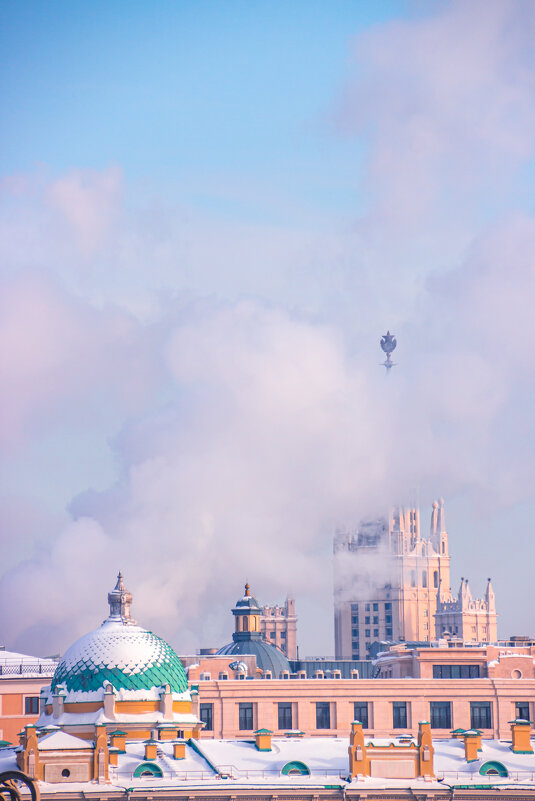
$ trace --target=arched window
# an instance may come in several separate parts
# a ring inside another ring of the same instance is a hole
[[[426,571],[422,571],[422,586],[423,588],[427,588],[427,575]]]
[[[481,766],[479,770],[479,774],[485,776],[493,776],[508,777],[508,772],[505,766],[501,763],[497,761],[490,761],[485,763]]]
[[[413,569],[413,571],[411,571],[411,587],[416,587],[416,573]]]
[[[438,571],[434,571],[433,578],[433,582],[434,588],[438,588],[438,584],[439,580],[438,575]]]
[[[243,631],[248,631],[249,629],[249,621],[248,617],[245,616],[243,619]]]
[[[163,773],[160,767],[156,764],[152,762],[143,762],[136,768],[133,775],[135,778],[144,777],[156,777],[161,778],[163,777]]]
[[[310,770],[306,764],[302,762],[298,761],[291,761],[284,766],[281,771],[282,775],[293,776],[299,776],[310,775]]]

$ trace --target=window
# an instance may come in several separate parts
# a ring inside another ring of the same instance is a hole
[[[386,630],[386,635],[387,637],[391,637],[393,636],[393,632],[391,627],[387,627]]]
[[[39,714],[39,696],[33,697],[27,696],[25,699],[25,715],[32,715]]]
[[[358,629],[353,629],[352,632],[352,637],[354,638],[358,638]]]
[[[391,602],[387,602],[386,604],[385,602],[385,611],[391,611],[392,607],[392,606]]]
[[[374,636],[377,637],[379,636],[379,629],[374,629]]]
[[[351,612],[357,614],[358,614],[358,603],[352,603],[351,606]]]
[[[369,728],[368,706],[368,702],[354,702],[354,720],[359,720],[363,724],[363,728],[365,729]]]
[[[355,660],[359,660],[359,651],[357,650],[358,651],[353,651],[352,655],[352,659]]]
[[[426,609],[423,610],[423,615],[424,617],[428,617],[428,610]]]
[[[209,731],[213,731],[213,703],[200,703],[200,719],[205,723],[204,730]]]
[[[529,703],[528,701],[518,701],[515,705],[515,718],[530,721]]]
[[[411,571],[411,587],[416,587],[416,573],[413,569],[413,571]]]
[[[373,606],[373,612],[378,611],[379,607],[378,603],[374,603]]]
[[[386,624],[391,624],[392,622],[392,616],[390,615],[386,615],[385,620]]]
[[[365,637],[369,637],[370,635],[370,629],[366,629],[365,632]]]
[[[461,678],[480,678],[480,665],[466,665],[444,664],[442,665],[433,665],[433,678],[446,678],[450,679]]]
[[[270,632],[269,637],[270,635],[270,639],[274,640],[276,635],[274,631]]]
[[[286,729],[288,730],[293,729],[292,710],[292,704],[287,702],[279,702],[278,705],[278,726],[279,730]]]
[[[370,605],[368,602],[365,606],[365,611],[368,612],[370,611]]]
[[[451,706],[450,702],[446,702],[430,701],[430,711],[431,727],[438,729],[451,729]]]
[[[373,616],[373,621],[374,625],[378,625],[379,623],[379,616]]]
[[[491,710],[491,702],[470,702],[471,722],[471,728],[476,729],[488,729],[492,727]]]
[[[393,702],[393,727],[396,729],[405,729],[407,726],[407,702]]]
[[[287,633],[286,631],[283,631],[280,633],[281,639],[286,639]]]
[[[427,588],[427,574],[424,570],[422,573],[422,586],[423,588]]]
[[[370,616],[366,616],[365,619],[365,624],[369,625],[370,623]]]
[[[438,578],[438,571],[434,571],[433,578],[433,582],[434,588],[438,588],[439,579]]]
[[[330,721],[330,702],[316,702],[316,729],[330,729],[331,726]]]
[[[252,703],[239,703],[239,729],[243,731],[244,730],[253,730],[253,707]]]
[[[353,625],[357,624],[358,626],[358,616],[352,616],[351,621]]]

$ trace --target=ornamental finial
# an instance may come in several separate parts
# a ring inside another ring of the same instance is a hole
[[[245,585],[245,597],[250,597],[250,586],[247,582]]]
[[[107,621],[120,622],[126,625],[136,625],[136,621],[130,616],[130,607],[132,603],[132,594],[126,588],[123,581],[123,574],[119,571],[115,587],[112,591],[108,593],[108,601],[110,608],[110,614]]]

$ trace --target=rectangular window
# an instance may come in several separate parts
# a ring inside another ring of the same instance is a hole
[[[392,603],[391,602],[387,602],[386,604],[385,602],[385,611],[391,611],[392,607]]]
[[[39,714],[39,696],[33,697],[25,697],[25,715],[32,715]]]
[[[385,619],[385,623],[387,624],[391,624],[392,622],[392,616],[390,615],[386,615]]]
[[[471,728],[476,729],[488,729],[492,728],[491,703],[489,702],[470,702],[471,722]]]
[[[205,723],[204,730],[207,731],[213,731],[213,703],[200,703],[200,719]]]
[[[352,659],[355,660],[359,660],[359,651],[353,651],[352,655]]]
[[[378,611],[379,607],[378,603],[374,603],[373,606],[373,611]]]
[[[280,633],[281,639],[285,639],[287,635],[287,632],[285,631],[283,631]]]
[[[446,702],[430,701],[430,720],[432,728],[441,729],[451,729],[451,702]]]
[[[398,729],[407,729],[407,702],[393,702],[393,728]]]
[[[515,718],[530,721],[529,702],[525,701],[518,701],[515,705]]]
[[[283,702],[285,703],[280,702],[278,705],[278,727],[280,731],[284,729],[289,730],[293,729],[292,710],[292,703]]]
[[[370,616],[366,616],[365,619],[365,624],[369,625],[370,623]]]
[[[274,631],[270,632],[269,637],[270,635],[270,639],[275,639],[276,635]]]
[[[366,629],[365,632],[365,636],[368,637],[370,636],[370,629]]]
[[[440,664],[438,665],[433,665],[433,678],[446,678],[450,679],[469,678],[480,678],[480,666],[467,664],[463,665],[447,664]]]
[[[365,605],[365,611],[368,612],[370,611],[370,604],[368,603],[366,604]]]
[[[373,616],[373,623],[374,625],[378,625],[379,623],[379,616],[377,615],[375,616]]]
[[[387,627],[386,630],[386,635],[387,637],[391,637],[393,636],[393,632],[391,627]]]
[[[374,636],[377,637],[379,636],[379,629],[374,629]]]
[[[316,702],[316,729],[330,729],[331,725],[330,720],[330,702]]]
[[[243,731],[246,730],[253,730],[253,707],[252,703],[239,703],[239,729]]]
[[[368,707],[368,702],[354,702],[354,720],[358,720],[363,724],[363,728],[365,729],[369,728]]]
[[[351,612],[357,614],[358,614],[358,603],[352,603],[351,606]]]
[[[358,638],[358,629],[353,629],[352,632],[352,637],[354,638]]]
[[[353,625],[357,624],[358,626],[358,616],[352,616],[351,621]]]

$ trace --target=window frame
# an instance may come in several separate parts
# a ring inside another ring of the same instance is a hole
[[[331,730],[331,706],[330,702],[316,702],[316,730]],[[325,722],[329,725],[320,725],[320,723],[325,723]]]
[[[205,724],[202,731],[213,731],[213,709],[214,705],[210,702],[201,702],[199,706],[199,717]],[[207,718],[210,720],[205,720],[203,717],[203,712],[208,712]]]
[[[238,727],[239,731],[252,731],[254,728],[254,713],[253,704],[250,702],[239,702],[238,707]],[[249,721],[251,725],[248,725]]]
[[[362,724],[364,729],[369,729],[369,703],[365,701],[354,701],[353,704],[354,720],[359,720]],[[365,710],[365,715],[356,711],[358,707]]]
[[[408,721],[408,705],[406,701],[394,701],[392,704],[392,711],[393,729],[407,729]]]
[[[493,714],[492,713],[492,702],[488,701],[470,701],[470,724],[472,729],[483,730],[492,729]],[[481,714],[485,711],[485,715]]]
[[[431,728],[438,729],[451,730],[452,726],[452,717],[451,713],[452,709],[451,705],[451,701],[444,701],[430,701],[430,716]],[[448,714],[441,714],[445,712]]]
[[[294,728],[293,723],[293,709],[292,702],[278,702],[277,707],[277,716],[278,730],[291,730]],[[287,717],[285,721],[284,718],[289,714],[289,725],[281,725],[281,723],[288,722]],[[281,716],[284,720],[281,721]]]

